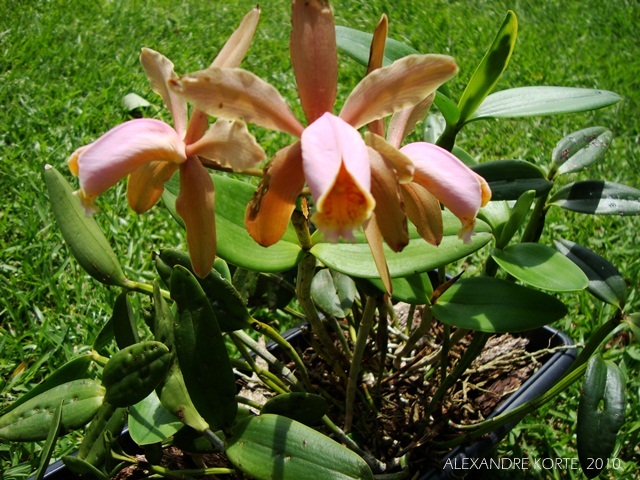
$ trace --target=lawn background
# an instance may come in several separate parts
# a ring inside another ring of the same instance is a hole
[[[144,115],[170,120],[158,96],[152,93],[137,59],[143,45],[160,51],[173,61],[179,74],[206,67],[254,1],[0,1],[0,183],[3,201],[0,207],[0,405],[8,403],[74,355],[87,351],[97,331],[107,318],[117,291],[101,286],[84,274],[71,257],[55,225],[41,176],[44,164],[54,165],[72,180],[64,164],[70,153],[131,116],[121,104],[122,96],[134,91],[154,104]],[[338,24],[371,31],[383,11],[390,17],[390,37],[406,42],[423,53],[445,53],[456,57],[461,72],[450,84],[457,99],[508,9],[515,10],[519,24],[518,42],[512,60],[497,89],[529,85],[558,85],[612,90],[625,98],[620,104],[600,111],[577,115],[474,123],[466,127],[458,143],[481,161],[516,157],[546,166],[556,141],[573,131],[600,124],[614,131],[614,142],[605,160],[589,171],[573,175],[573,179],[601,178],[640,187],[639,121],[640,101],[640,4],[636,1],[397,1],[333,1]],[[101,211],[98,217],[129,275],[151,274],[150,252],[163,246],[184,247],[184,238],[160,206],[140,217],[127,209],[123,182],[99,200]],[[595,250],[616,265],[634,289],[638,286],[640,230],[638,217],[587,217],[552,209],[549,219],[556,224],[542,240],[549,245],[555,237],[565,237]],[[516,428],[497,455],[576,458],[574,430],[578,392],[577,386]],[[275,85],[299,113],[288,56],[289,9],[287,0],[263,1],[260,27],[243,66]],[[618,337],[608,345],[605,355],[626,368],[629,380],[628,418],[619,454],[629,469],[640,462],[638,413],[640,348],[630,338]],[[580,343],[607,317],[598,304],[582,293],[570,300],[571,314],[557,324]],[[0,447],[0,478],[23,478],[37,462],[37,447],[3,443]],[[341,55],[339,106],[364,72],[363,68]],[[269,154],[288,141],[286,137],[253,128]],[[540,478],[581,478],[577,471],[543,473]],[[74,447],[74,434],[61,441],[60,454]],[[631,297],[628,312],[638,311],[638,294]],[[626,476],[622,471],[612,473],[612,479]]]

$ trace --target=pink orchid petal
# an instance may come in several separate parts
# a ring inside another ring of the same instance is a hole
[[[330,5],[327,0],[316,0],[310,1],[294,0],[292,4],[292,30],[290,40],[291,60],[295,75],[301,104],[309,123],[313,122],[323,114],[332,110],[336,98],[338,69],[335,27],[333,15]]]
[[[401,186],[402,197],[404,201],[405,210],[408,218],[415,225],[418,232],[425,241],[435,246],[441,243],[443,235],[443,226],[442,213],[440,203],[427,189],[416,183],[412,182]]]
[[[257,6],[250,11],[245,16],[238,27],[229,38],[211,65],[215,67],[235,68],[238,67],[246,55],[257,27],[260,15],[260,8]]]
[[[264,151],[249,132],[244,122],[240,120],[231,121],[220,119],[210,126],[203,136],[195,143],[187,147],[188,155],[198,155],[214,161],[224,167],[229,167],[235,170],[242,170],[253,167],[267,158]]]
[[[216,254],[216,236],[214,207],[215,199],[213,182],[207,171],[196,157],[190,157],[187,161],[180,166],[180,192],[176,201],[176,211],[184,221],[187,235],[187,243],[193,269],[199,277],[204,278],[210,273]]]
[[[139,167],[130,174],[127,184],[127,199],[130,206],[136,213],[143,213],[150,209],[160,198],[164,190],[164,183],[169,180],[178,168],[178,164],[162,161],[152,161]]]
[[[188,116],[186,102],[168,88],[167,83],[170,78],[178,78],[174,71],[174,64],[167,58],[158,52],[147,48],[143,48],[140,57],[140,61],[153,90],[161,96],[167,109],[169,110],[172,116],[175,130],[181,138],[184,138],[186,132]]]
[[[370,132],[365,132],[365,141],[368,146],[372,148],[385,158],[392,166],[397,176],[397,181],[402,184],[412,182],[415,168],[412,161],[406,156],[380,136]]]
[[[375,70],[368,75],[356,86],[347,99],[340,114],[341,118],[357,128],[401,110],[418,104],[431,94],[442,84],[454,76],[457,72],[457,66],[453,58],[443,55],[428,54],[430,55],[410,55],[403,58],[386,67]]]
[[[245,224],[248,232],[253,239],[261,245],[266,247],[278,242],[285,232],[288,225],[298,197],[304,187],[305,181],[302,163],[301,145],[299,141],[278,151],[265,171],[265,175],[248,206],[245,215]]]
[[[383,66],[385,46],[388,30],[388,17],[384,14],[383,14],[374,31],[370,49],[369,58],[366,75]],[[371,122],[367,125],[368,130],[377,135],[384,136],[385,124],[383,117]]]
[[[421,102],[414,106],[397,112],[390,119],[387,131],[387,141],[398,149],[406,136],[413,131],[417,123],[425,117],[431,106],[435,97],[435,93],[430,95]]]
[[[383,237],[378,224],[376,215],[372,214],[371,218],[364,223],[364,233],[371,251],[377,269],[384,287],[388,294],[392,295],[392,285],[389,271],[383,247]]]
[[[299,137],[304,129],[275,88],[252,73],[238,68],[222,68],[210,67],[204,70],[169,81],[170,88],[191,103],[198,109],[211,116],[229,119],[243,118],[246,122],[255,124],[269,129],[283,131]]]
[[[211,66],[216,67],[234,68],[238,67],[246,55],[257,26],[260,14],[260,7],[255,7],[244,17],[239,26],[229,38],[214,60]],[[185,143],[191,144],[197,141],[204,135],[208,127],[208,116],[200,110],[194,109],[189,122],[187,132],[185,136]]]
[[[186,160],[185,146],[182,140],[172,127],[158,120],[152,119],[136,119],[124,123],[110,130],[94,142],[77,150],[69,160],[70,167],[74,164],[78,175],[80,186],[85,196],[96,197],[138,168],[146,163],[153,161],[165,161],[178,164]]]
[[[378,23],[374,32],[370,49],[370,52],[367,70],[367,74],[383,66],[385,45],[388,32],[388,18],[386,14],[383,14]]]
[[[301,139],[304,174],[316,204],[316,212],[311,220],[331,239],[336,239],[341,236],[345,238],[353,238],[352,230],[369,218],[376,204],[370,192],[371,174],[367,148],[359,132],[339,118],[329,113],[326,113],[304,130]]]
[[[371,192],[377,202],[374,211],[379,229],[387,245],[395,252],[399,252],[408,244],[409,240],[407,225],[407,220],[396,174],[392,166],[375,150],[369,147],[369,157],[371,168]]]
[[[449,152],[435,145],[424,142],[416,142],[403,147],[399,150],[406,155],[413,161],[415,166],[414,181],[427,189],[461,221],[462,225],[459,235],[467,244],[472,236],[475,223],[475,218],[479,210],[488,199],[488,189],[484,188],[477,174],[471,170],[462,162]]]

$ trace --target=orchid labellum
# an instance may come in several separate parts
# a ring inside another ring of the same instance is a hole
[[[177,77],[170,61],[158,52],[144,48],[140,60],[152,87],[162,98],[173,119],[173,127],[159,120],[151,119],[137,119],[126,122],[112,129],[92,143],[76,150],[69,159],[68,164],[73,174],[79,177],[80,189],[78,193],[88,214],[95,211],[94,200],[128,174],[127,195],[131,208],[140,214],[147,211],[158,201],[163,191],[163,185],[176,171],[180,171],[180,192],[175,206],[186,227],[188,248],[195,273],[202,277],[208,274],[215,259],[216,245],[214,206],[214,186],[208,171],[203,167],[202,159],[210,160],[221,166],[239,170],[254,166],[265,159],[265,154],[241,120],[218,120],[209,127],[206,115],[196,109],[188,120],[186,102],[169,89],[168,82]],[[260,11],[256,8],[246,15],[238,28],[230,38],[212,64],[214,68],[236,67],[245,56],[257,25]]]

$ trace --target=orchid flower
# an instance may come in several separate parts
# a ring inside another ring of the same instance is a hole
[[[458,71],[453,58],[442,55],[412,55],[369,74],[355,87],[337,116],[332,113],[337,91],[337,53],[333,13],[326,0],[293,0],[290,51],[301,104],[309,125],[305,128],[296,118],[276,89],[251,73],[240,69],[222,69],[213,67],[169,82],[172,89],[209,115],[230,118],[242,117],[248,122],[292,134],[301,139],[276,153],[266,171],[265,176],[246,212],[245,221],[249,233],[261,245],[268,246],[278,241],[286,230],[298,196],[307,183],[315,201],[315,212],[311,219],[328,239],[352,238],[353,229],[367,223],[377,206],[387,203],[386,195],[400,195],[395,181],[391,180],[392,189],[387,188],[389,182],[379,176],[395,176],[391,169],[378,173],[370,158],[372,149],[367,147],[357,129],[369,123],[421,102]],[[403,245],[392,245],[392,249],[401,249]]]
[[[185,223],[188,247],[194,272],[203,278],[210,272],[215,258],[216,242],[214,207],[214,185],[201,159],[211,160],[220,166],[240,170],[254,166],[265,159],[265,153],[248,131],[244,122],[237,119],[231,121],[220,119],[210,126],[204,113],[196,109],[188,120],[187,103],[168,88],[168,81],[177,78],[172,62],[158,52],[144,47],[140,59],[153,90],[161,96],[173,119],[173,127],[157,119],[136,119],[118,125],[90,144],[77,149],[68,160],[70,171],[79,178],[80,189],[78,194],[88,215],[95,211],[94,199],[128,175],[127,196],[131,208],[138,213],[146,212],[158,201],[164,189],[163,185],[176,171],[180,171],[180,193],[176,202],[176,210]],[[244,58],[256,28],[260,10],[256,8],[247,14],[236,31],[231,36],[212,64],[215,68],[236,67]]]
[[[438,245],[442,239],[442,224],[440,203],[449,209],[462,223],[458,236],[466,243],[470,243],[474,232],[475,220],[480,208],[486,205],[491,197],[491,191],[485,179],[474,172],[450,152],[436,145],[425,142],[414,142],[400,148],[401,143],[408,133],[413,130],[417,122],[425,116],[433,101],[434,95],[430,95],[415,105],[395,113],[390,121],[386,141],[379,137],[383,132],[384,124],[369,124],[370,132],[366,133],[367,144],[376,150],[388,163],[392,164],[397,173],[401,191],[402,202],[407,215],[416,226],[422,238],[433,245]],[[384,15],[374,33],[368,68],[368,74],[374,71],[382,65],[387,29],[387,19]],[[392,236],[393,232],[383,233],[385,240],[389,243],[387,236]]]

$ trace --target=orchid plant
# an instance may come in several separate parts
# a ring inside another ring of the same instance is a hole
[[[123,290],[91,353],[72,360],[4,411],[0,419],[0,441],[45,441],[39,475],[43,474],[59,434],[88,425],[77,456],[63,458],[70,470],[104,480],[132,464],[154,476],[177,478],[224,475],[262,479],[337,478],[411,478],[424,472],[424,455],[437,465],[438,452],[477,438],[497,427],[519,419],[584,377],[577,432],[582,469],[592,478],[602,469],[583,459],[611,457],[624,413],[624,376],[615,364],[603,361],[597,350],[612,332],[627,327],[640,337],[640,318],[625,313],[626,284],[615,268],[599,255],[568,240],[557,240],[555,249],[539,242],[551,206],[589,214],[640,214],[640,190],[596,179],[555,188],[557,177],[587,168],[604,157],[612,136],[604,127],[590,127],[560,140],[547,169],[517,159],[474,164],[473,156],[456,146],[456,138],[468,123],[485,119],[576,112],[606,107],[621,100],[613,92],[557,87],[524,87],[491,93],[510,60],[517,34],[516,14],[509,12],[457,103],[447,83],[459,70],[453,57],[421,53],[387,37],[388,21],[384,14],[372,35],[336,25],[329,2],[293,0],[290,55],[306,125],[299,121],[276,88],[240,66],[258,25],[259,8],[249,11],[209,68],[179,77],[166,56],[143,48],[140,60],[151,85],[171,114],[173,126],[154,118],[131,119],[71,154],[67,165],[80,182],[76,192],[52,166],[45,169],[45,179],[56,220],[74,257],[92,278]],[[568,312],[555,294],[586,289],[616,311],[590,338],[569,369],[549,392],[504,414],[447,431],[447,438],[440,438],[445,400],[494,334],[524,332],[555,322]],[[96,198],[126,176],[128,204],[140,214],[160,201],[185,229],[188,253],[169,248],[153,253],[158,279],[152,283],[126,278],[115,254],[93,218]],[[392,390],[403,390],[418,378],[425,397],[411,400],[418,417],[395,427],[410,430],[411,438],[387,439],[379,421]],[[339,49],[368,68],[335,115]],[[293,138],[260,169],[267,156],[246,124],[282,132]],[[303,319],[303,345],[261,319],[260,308],[285,315],[289,323]],[[193,454],[194,468],[179,472],[164,467],[158,454],[168,444]],[[114,439],[125,425],[145,455],[126,453]],[[429,129],[422,140],[403,144],[426,116],[442,129]],[[476,276],[461,275],[461,260],[471,258],[479,265]],[[146,298],[143,315],[135,315],[130,296]],[[243,174],[262,177],[259,185],[239,179]],[[220,463],[210,465],[202,453],[215,452]],[[88,365],[98,365],[99,378],[88,378]],[[408,320],[400,321],[400,305],[408,305]],[[263,392],[256,398],[248,396],[247,384]],[[264,337],[277,346],[277,353],[264,345]]]

